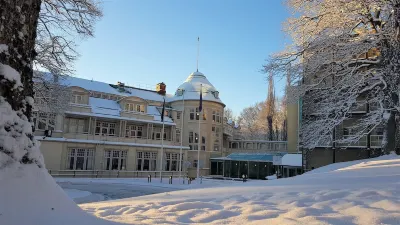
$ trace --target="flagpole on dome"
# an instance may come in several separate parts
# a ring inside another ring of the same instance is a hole
[[[199,111],[198,109],[199,117],[199,123],[198,140],[198,148],[197,165],[197,178],[199,184],[200,182],[200,151],[202,142],[201,129],[201,120],[202,102],[202,84],[200,84],[200,94]]]
[[[164,101],[163,99],[163,104],[161,116],[162,125],[161,142],[161,154],[160,171],[160,181],[162,184],[162,178],[163,166],[164,148],[163,144],[164,136],[164,127],[165,123],[164,122],[165,106],[165,96],[163,97]]]
[[[198,40],[197,53],[197,68],[196,66],[197,70],[196,70],[198,73],[198,69],[199,57],[199,38],[198,36]]]

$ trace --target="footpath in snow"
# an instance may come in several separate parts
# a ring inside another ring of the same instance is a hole
[[[333,164],[296,177],[262,182],[235,183],[225,186],[183,190],[160,194],[110,201],[85,204],[80,205],[81,208],[94,215],[107,220],[131,224],[189,224],[193,223],[232,224],[308,224],[332,224],[339,225],[358,224],[362,225],[371,224],[400,224],[400,157],[395,155],[389,155],[373,159]]]
[[[79,204],[107,200],[127,198],[169,192],[179,190],[212,187],[229,186],[236,185],[242,181],[220,180],[203,179],[201,184],[194,180],[190,185],[187,182],[183,183],[183,180],[177,178],[173,180],[172,184],[168,184],[168,179],[163,179],[162,184],[159,178],[153,178],[151,183],[148,183],[147,178],[89,178],[56,178],[57,183],[63,188],[69,197]],[[257,180],[252,182],[266,182]]]

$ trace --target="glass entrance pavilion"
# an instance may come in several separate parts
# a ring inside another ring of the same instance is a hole
[[[211,175],[218,176],[228,177],[233,178],[242,178],[243,175],[245,175],[250,179],[265,179],[266,175],[267,177],[276,173],[276,168],[273,164],[274,158],[280,158],[286,153],[233,153],[225,157],[211,158]]]

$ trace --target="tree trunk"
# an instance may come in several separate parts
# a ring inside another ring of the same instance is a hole
[[[396,129],[395,112],[391,112],[390,115],[389,119],[388,119],[385,127],[383,151],[384,154],[388,154],[392,151],[395,151],[396,139]]]
[[[17,113],[21,120],[27,120],[31,123],[32,98],[28,98],[33,96],[33,83],[32,79],[33,75],[32,62],[36,55],[34,49],[36,36],[36,32],[40,9],[41,4],[41,0],[0,0],[0,99],[4,106],[6,101],[11,107]],[[0,121],[0,128],[3,127],[8,132],[14,132],[12,137],[17,138],[14,134],[16,132],[26,136],[28,144],[27,152],[21,160],[22,163],[32,163],[30,151],[35,145],[32,132],[26,130],[26,128],[18,122],[14,122],[14,124],[8,124],[3,117]],[[21,87],[15,89],[15,84],[20,82],[6,77],[6,74],[10,74],[10,69],[6,70],[10,67],[20,74]],[[4,145],[0,142],[0,152],[4,153],[13,158],[15,157],[12,152],[6,149]],[[22,127],[24,130],[18,130]]]

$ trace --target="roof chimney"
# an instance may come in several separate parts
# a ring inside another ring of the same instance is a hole
[[[166,86],[162,81],[160,84],[159,82],[156,86],[156,92],[161,95],[165,95],[166,93]]]

